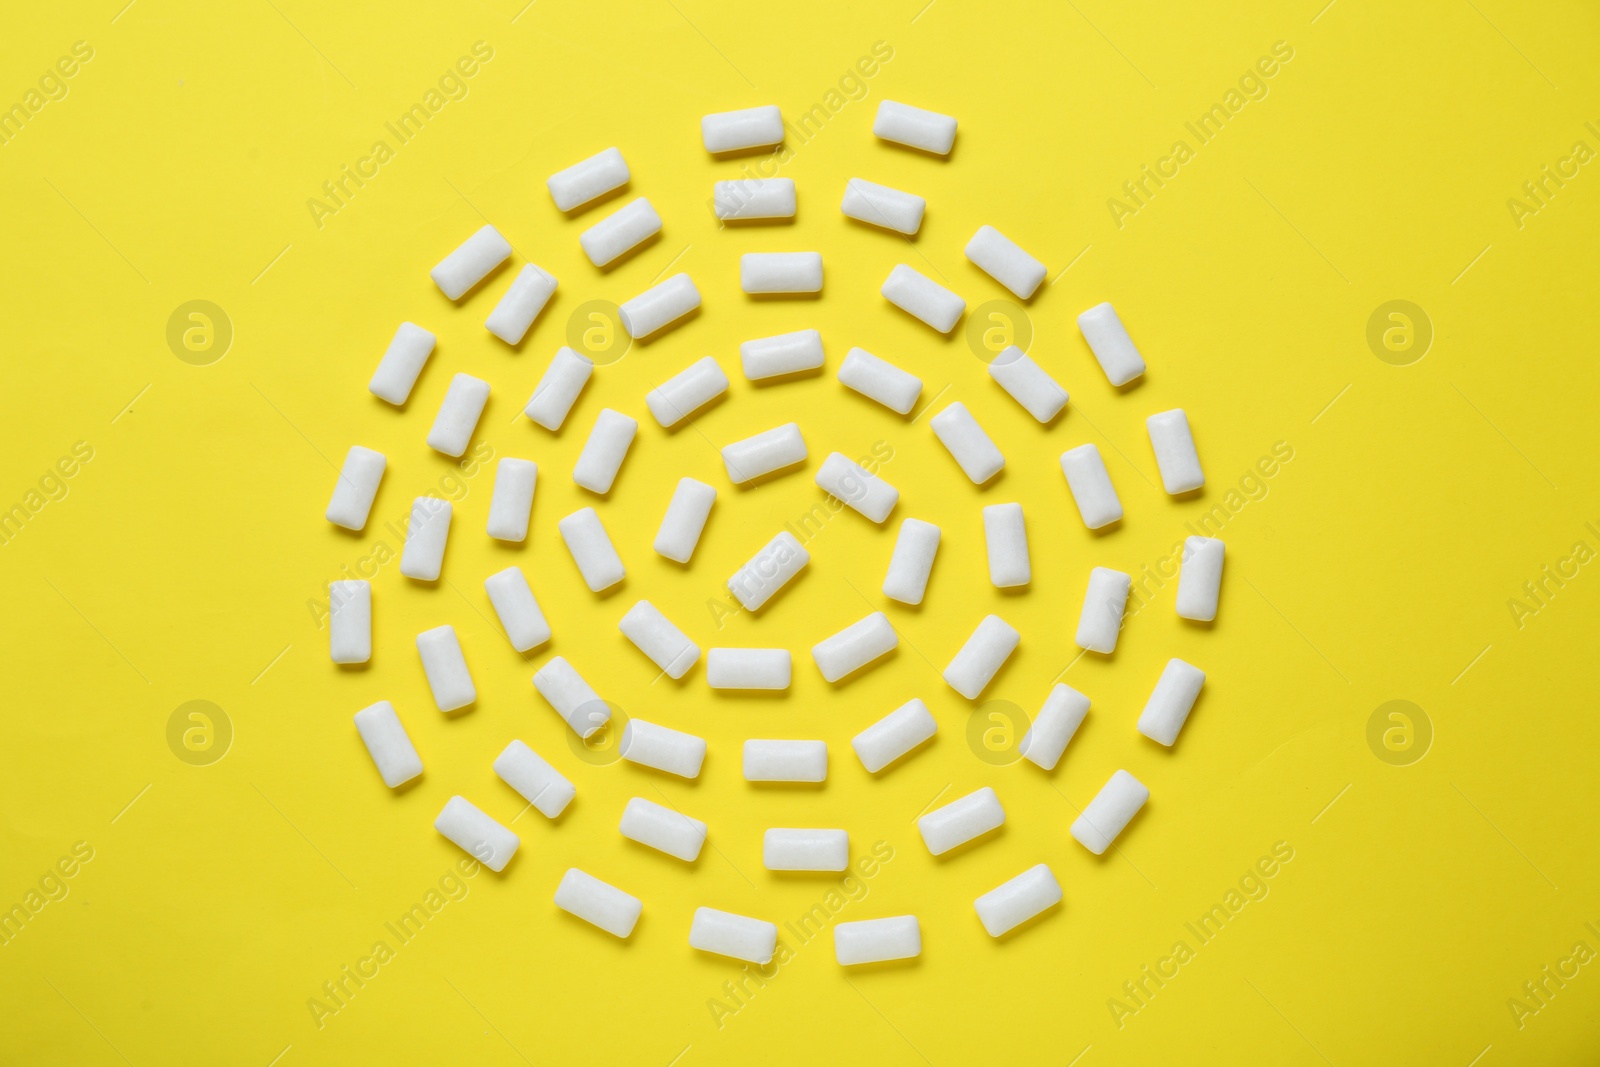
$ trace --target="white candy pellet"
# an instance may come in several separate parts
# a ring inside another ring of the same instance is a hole
[[[1165,746],[1172,747],[1188,717],[1206,679],[1205,672],[1180,659],[1174,658],[1167,663],[1137,722],[1137,728],[1141,734]]]
[[[791,533],[783,530],[728,579],[727,586],[745,610],[755,611],[759,609],[802,570],[809,561],[809,553]]]
[[[637,431],[638,423],[636,419],[607,407],[600,412],[573,469],[573,480],[579,486],[602,496],[609,492]]]
[[[701,305],[700,293],[687,273],[680,273],[663,281],[621,305],[618,314],[624,328],[632,339],[643,339],[655,334],[686,316]]]
[[[623,616],[618,625],[619,630],[662,671],[674,679],[681,678],[698,660],[702,650],[648,600],[640,600]]]
[[[748,294],[805,294],[821,292],[823,283],[823,259],[819,252],[795,252],[791,253],[745,253],[740,258],[741,289]]]
[[[736,484],[746,484],[763,476],[798,465],[807,458],[807,449],[798,425],[791,422],[723,447],[721,453],[730,480]]]
[[[386,458],[382,453],[360,446],[352,446],[348,451],[325,513],[327,520],[339,526],[356,531],[364,529],[372,504],[386,468]]]
[[[1047,273],[1047,266],[992,226],[982,225],[967,244],[964,251],[968,259],[1022,300],[1027,301],[1035,293]]]
[[[642,912],[642,902],[637,898],[577,868],[568,868],[559,884],[553,899],[557,907],[619,938],[625,939],[630,936]]]
[[[580,247],[595,266],[605,267],[661,231],[663,224],[661,218],[647,198],[640,197],[583,232],[579,238]]]
[[[937,730],[937,724],[924,701],[914,698],[852,738],[852,747],[868,773],[876,773],[902,757],[933,737]]]
[[[919,229],[925,213],[926,201],[923,197],[859,178],[851,178],[847,183],[841,205],[842,213],[852,219],[909,236],[915,235]]]
[[[1166,493],[1175,495],[1199,489],[1204,485],[1204,478],[1189,422],[1183,409],[1174,409],[1149,416],[1146,421],[1148,432]]]
[[[395,788],[418,777],[423,772],[423,764],[391,703],[387,701],[379,701],[355,713],[354,719],[359,735],[384,783],[389,788]]]
[[[509,345],[518,345],[558,287],[557,278],[532,263],[524,266],[485,322],[488,331]]]
[[[744,342],[740,346],[741,365],[748,380],[760,380],[817,369],[823,365],[824,353],[820,332],[813,328]]]
[[[547,186],[558,209],[567,212],[596,199],[626,184],[630,179],[630,171],[618,148],[610,147],[547,178]]]
[[[1054,686],[1037,716],[1019,744],[1018,753],[1045,770],[1054,770],[1064,751],[1086,716],[1090,706],[1090,699],[1068,685],[1058,683]]]
[[[450,502],[432,497],[417,497],[413,502],[399,569],[404,576],[419,580],[430,581],[437,580],[441,571],[453,511]]]
[[[698,858],[707,836],[707,823],[640,797],[633,797],[626,805],[619,824],[619,832],[627,838],[684,861],[692,863]]]
[[[709,153],[717,154],[778,145],[784,140],[784,126],[780,109],[775,104],[719,113],[707,114],[701,118],[701,129],[704,146]]]
[[[792,672],[792,656],[788,649],[749,648],[712,648],[707,653],[706,676],[708,685],[714,689],[747,690],[783,690],[790,687]]]
[[[437,831],[495,872],[502,871],[518,849],[521,841],[516,834],[486,814],[462,796],[456,795],[449,800],[436,818],[434,825]]]
[[[917,605],[922,602],[941,537],[939,526],[914,518],[907,518],[901,523],[882,589],[884,596],[908,605]]]
[[[727,391],[729,386],[728,377],[713,357],[706,355],[646,394],[646,406],[659,425],[667,429],[672,428]]]
[[[940,855],[999,827],[1005,822],[1005,812],[992,788],[985,787],[931,811],[919,818],[917,822],[918,830],[931,854]]]
[[[757,220],[794,217],[796,213],[796,188],[793,180],[786,178],[720,180],[713,185],[713,208],[716,219],[727,221]]]
[[[819,740],[750,739],[743,744],[743,775],[748,782],[785,782],[818,783],[826,780],[828,761],[826,742]]]
[[[763,839],[763,863],[765,868],[772,871],[834,872],[846,870],[849,860],[849,844],[847,831],[840,829],[770,828],[765,831]]]
[[[872,131],[879,138],[939,155],[947,155],[951,150],[957,130],[957,121],[954,117],[890,100],[880,101]]]
[[[965,310],[966,305],[963,298],[933,281],[906,264],[899,264],[894,267],[881,288],[881,294],[893,304],[943,334],[949,334]]]
[[[511,645],[517,652],[527,652],[548,642],[551,637],[551,629],[521,569],[516,566],[511,566],[487,578],[484,584],[491,603]]]
[[[944,670],[943,677],[950,686],[969,700],[976,700],[1020,643],[1020,632],[992,613],[984,618]]]
[[[658,530],[653,546],[657,553],[678,563],[688,563],[694,552],[716,498],[716,488],[688,477],[679,481]]]
[[[826,492],[835,497],[874,523],[883,523],[894,508],[900,498],[898,489],[869,472],[840,453],[835,452],[830,454],[820,467],[815,477],[815,483]]]
[[[558,529],[585,583],[592,592],[602,592],[620,582],[625,576],[625,569],[599,517],[592,507],[585,507],[558,521]]]
[[[1086,589],[1075,639],[1080,648],[1105,654],[1114,652],[1117,642],[1131,585],[1131,577],[1126,573],[1103,567],[1095,567],[1091,572]]]
[[[1041,424],[1049,424],[1069,401],[1069,393],[1016,345],[1007,347],[988,364],[988,372],[996,382]]]
[[[706,741],[700,737],[634,718],[625,725],[618,752],[625,760],[686,778],[696,778],[699,774],[707,749]]]
[[[368,662],[371,656],[372,637],[371,582],[364,580],[343,580],[329,583],[330,618],[329,623],[331,660],[335,663],[356,664]]]
[[[513,739],[492,764],[494,772],[547,818],[554,819],[561,815],[575,795],[575,785],[521,740]]]
[[[815,663],[827,682],[835,682],[874,662],[898,646],[898,635],[883,612],[874,612],[813,646],[812,653]]]
[[[1102,303],[1081,313],[1077,319],[1080,330],[1112,386],[1121,386],[1143,374],[1146,368],[1145,362],[1127,332],[1111,303]]]
[[[1012,588],[1027,585],[1031,580],[1031,566],[1024,514],[1020,502],[987,506],[982,509],[990,579],[996,588]]]
[[[698,907],[693,917],[689,938],[690,947],[764,966],[771,961],[776,948],[777,928],[773,923],[705,907]]]
[[[993,937],[999,937],[1063,900],[1062,888],[1050,868],[1041,863],[977,898],[973,904],[986,931]]]
[[[435,334],[410,322],[403,322],[397,330],[369,383],[369,392],[393,405],[404,405],[415,383],[436,344]]]
[[[834,937],[836,960],[840,965],[848,966],[914,958],[921,954],[922,941],[918,919],[911,915],[837,923],[834,927]]]
[[[427,438],[428,447],[448,456],[459,457],[465,452],[489,396],[490,386],[488,382],[460,372],[452,380]]]
[[[854,347],[849,351],[838,372],[839,381],[851,389],[902,415],[909,413],[921,393],[923,383],[919,378],[858,347]]]
[[[500,460],[497,465],[487,524],[487,535],[496,539],[512,542],[523,542],[527,534],[537,477],[537,464],[528,460],[507,457]]]
[[[955,459],[969,479],[975,484],[982,485],[996,475],[1004,466],[1005,460],[999,449],[962,403],[954,402],[930,419],[930,426],[939,440]]]
[[[606,724],[610,718],[610,708],[567,660],[560,656],[555,656],[531,677],[534,687],[579,737],[586,739]]]
[[[454,627],[447,624],[417,634],[416,643],[430,691],[436,705],[441,712],[453,711],[474,703],[477,694]]]
[[[443,293],[452,301],[459,299],[508,258],[512,252],[511,244],[491,225],[485,225],[477,231],[435,266],[430,273],[431,278]]]
[[[1095,855],[1103,854],[1150,797],[1149,789],[1125,770],[1118,769],[1081,813],[1070,828],[1072,836]]]
[[[1181,618],[1207,622],[1214,620],[1217,612],[1225,549],[1224,542],[1214,538],[1191,536],[1185,540],[1179,583],[1176,598],[1176,612]]]
[[[1098,529],[1123,518],[1123,510],[1120,500],[1111,482],[1101,454],[1094,444],[1088,443],[1063,452],[1060,460],[1061,466],[1075,504],[1086,527],[1090,529]]]
[[[563,345],[556,353],[537,386],[524,411],[528,418],[537,424],[553,432],[561,428],[573,404],[593,373],[594,362]]]

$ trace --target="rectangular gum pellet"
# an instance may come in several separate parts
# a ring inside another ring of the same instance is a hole
[[[882,589],[883,594],[891,599],[913,606],[922,603],[942,534],[937,525],[913,518],[907,518],[901,523]]]
[[[433,497],[417,497],[413,502],[399,569],[404,576],[423,581],[436,581],[440,574],[453,511],[450,502]]]
[[[702,305],[700,293],[687,273],[679,273],[657,284],[621,305],[618,312],[621,321],[630,338],[641,340],[649,338],[685,317]]]
[[[842,213],[852,219],[908,236],[913,236],[918,232],[925,213],[926,201],[923,197],[859,178],[850,178],[847,183],[841,206]]]
[[[517,652],[527,652],[548,642],[551,637],[551,629],[521,569],[512,565],[484,580],[486,592],[511,645]]]
[[[498,461],[486,528],[489,537],[510,542],[523,542],[527,534],[538,471],[536,463],[523,459],[507,457]]]
[[[743,776],[748,782],[763,782],[821,783],[826,779],[828,763],[826,742],[819,740],[750,739],[745,741],[743,748]]]
[[[1176,596],[1176,612],[1179,617],[1195,621],[1208,622],[1216,618],[1225,550],[1224,542],[1214,538],[1192,536],[1185,539],[1178,589]]]
[[[836,960],[840,965],[849,966],[913,958],[921,954],[922,941],[918,919],[911,915],[835,923],[834,938]]]
[[[740,273],[741,289],[748,294],[807,294],[820,292],[823,284],[823,259],[819,252],[793,252],[789,253],[744,253],[740,259]]]
[[[986,483],[1003,469],[1005,461],[1002,453],[962,403],[954,402],[930,419],[930,427],[970,480],[978,486]]]
[[[585,507],[558,521],[558,529],[585,583],[592,592],[600,593],[620,582],[625,576],[625,569],[598,515],[592,507]]]
[[[796,213],[796,189],[794,181],[788,178],[765,178],[715,181],[713,191],[713,210],[716,218],[725,221],[759,220],[794,217]]]
[[[573,481],[581,487],[600,495],[609,493],[622,463],[637,432],[638,422],[631,417],[607,407],[600,412],[573,468]]]
[[[517,851],[521,841],[516,834],[489,816],[463,797],[458,795],[449,800],[436,818],[434,825],[437,831],[492,870],[498,872],[502,871]]]
[[[959,320],[966,307],[964,299],[907,265],[899,264],[892,269],[881,289],[881,294],[893,304],[942,334],[949,334]]]
[[[624,940],[630,936],[642,912],[642,902],[637,898],[577,868],[568,868],[559,884],[553,899],[557,907],[594,926]]]
[[[1090,529],[1099,529],[1123,518],[1123,509],[1098,448],[1091,442],[1063,452],[1060,460],[1061,466],[1076,507],[1085,526]]]
[[[1018,753],[1046,771],[1054,769],[1068,744],[1085,718],[1090,706],[1090,699],[1068,685],[1058,683],[1053,688],[1018,747]]]
[[[1126,573],[1103,567],[1095,567],[1091,572],[1085,594],[1075,639],[1079,648],[1108,655],[1115,651],[1131,586],[1131,577]]]
[[[1049,867],[1042,862],[977,898],[974,903],[975,909],[986,931],[993,937],[999,937],[1058,903],[1064,898],[1061,886]]]
[[[564,345],[556,352],[524,410],[529,419],[546,429],[554,432],[560,429],[578,396],[592,375],[593,362]]]
[[[1106,301],[1081,313],[1077,320],[1081,332],[1111,384],[1119,387],[1142,375],[1146,368],[1144,360],[1128,334],[1113,306]]]
[[[705,740],[697,736],[635,718],[626,723],[619,748],[620,757],[631,762],[690,779],[698,777],[705,757],[707,746]]]
[[[1189,422],[1183,409],[1174,409],[1149,416],[1145,421],[1165,490],[1168,494],[1176,495],[1202,488],[1204,478]]]
[[[1069,828],[1072,836],[1089,851],[1097,855],[1103,854],[1149,798],[1149,789],[1125,770],[1118,769]]]
[[[648,600],[640,600],[623,616],[618,625],[621,632],[663,672],[673,679],[681,678],[699,660],[701,649]]]
[[[817,369],[823,366],[824,353],[820,332],[813,328],[744,342],[740,346],[741,367],[748,380],[757,381]]]
[[[701,118],[702,139],[707,152],[717,154],[778,145],[784,141],[784,126],[780,109],[775,104],[705,115]]]
[[[1020,632],[992,613],[983,619],[943,672],[943,677],[949,685],[968,700],[976,700],[1020,643]]]
[[[922,391],[923,383],[919,378],[858,347],[852,347],[837,372],[839,381],[849,388],[902,415],[909,413]]]
[[[893,510],[899,499],[899,490],[838,452],[829,455],[820,467],[814,481],[819,487],[874,523],[883,523]]]
[[[798,425],[791,422],[723,447],[720,451],[730,480],[735,484],[747,484],[759,478],[801,464],[807,457],[807,449]]]
[[[433,700],[441,712],[449,712],[472,704],[476,698],[476,690],[454,628],[448,624],[417,634],[416,643]]]
[[[707,836],[707,823],[641,797],[633,797],[626,805],[619,824],[619,831],[624,837],[689,863],[693,863],[698,858]]]
[[[453,378],[427,438],[427,446],[445,455],[458,458],[465,452],[489,396],[490,386],[488,382],[460,372]]]
[[[395,406],[405,404],[416,381],[436,344],[435,334],[410,322],[403,322],[397,330],[369,383],[369,392]]]
[[[514,346],[520,343],[557,288],[558,282],[556,277],[530,262],[523,267],[485,322],[486,330],[506,343]]]
[[[727,586],[745,610],[757,611],[803,569],[809,561],[809,553],[791,533],[784,531],[779,533],[728,579]]]
[[[777,927],[773,923],[706,907],[698,907],[694,914],[689,937],[690,947],[764,966],[770,962],[776,949]]]
[[[873,134],[882,139],[942,156],[950,153],[957,130],[957,120],[951,116],[890,100],[882,100],[879,105],[874,121]]]
[[[770,828],[765,831],[763,838],[763,865],[769,871],[833,872],[847,870],[849,860],[849,844],[847,831],[840,829]]]
[[[1206,679],[1205,672],[1180,659],[1175,658],[1168,661],[1137,722],[1137,728],[1141,734],[1169,748],[1174,744],[1189,715]]]
[[[989,571],[991,583],[998,588],[1013,588],[1027,585],[1031,580],[1031,566],[1024,514],[1021,503],[1006,503],[986,506],[982,511]]]
[[[521,740],[514,738],[493,762],[494,773],[548,819],[554,819],[561,815],[575,795],[575,785]]]
[[[1016,345],[1011,345],[1005,349],[988,364],[988,372],[997,383],[1041,424],[1049,424],[1070,400],[1068,392]]]
[[[596,692],[564,657],[555,656],[532,676],[532,685],[580,738],[588,738],[610,720],[610,708]]]
[[[354,720],[359,735],[384,783],[390,789],[396,788],[418,777],[423,772],[423,764],[390,701],[379,701],[355,713]]]
[[[508,258],[512,252],[511,244],[491,225],[484,225],[433,268],[430,275],[437,286],[452,301],[459,299]]]
[[[590,202],[626,184],[630,179],[630,171],[620,151],[616,147],[611,147],[552,175],[547,180],[547,186],[558,209],[567,212]]]
[[[967,258],[1024,302],[1032,297],[1047,273],[1046,266],[992,226],[982,225],[969,241],[964,250]]]
[[[974,792],[933,810],[920,817],[917,822],[918,829],[930,853],[937,856],[949,851],[999,827],[1005,822],[1005,812],[993,788],[983,787]]]
[[[595,267],[605,267],[660,232],[663,226],[662,219],[647,198],[639,197],[585,231],[579,237],[580,247]]]
[[[652,416],[664,429],[670,429],[727,392],[729,385],[729,378],[712,356],[699,359],[646,394],[646,405]]]
[[[712,648],[707,653],[706,674],[707,684],[714,689],[745,690],[783,690],[790,687],[792,672],[792,658],[788,649],[756,648]]]
[[[679,480],[662,520],[653,545],[654,550],[664,557],[682,564],[687,564],[693,555],[716,498],[716,489],[705,483],[686,477]]]
[[[329,582],[330,620],[329,621],[331,662],[343,664],[367,663],[371,659],[372,636],[371,586],[369,581],[360,579]]]
[[[386,468],[387,460],[382,453],[360,446],[351,446],[339,474],[325,514],[327,521],[350,530],[359,531],[363,529],[369,516],[372,504]]]
[[[866,770],[874,774],[893,763],[933,737],[937,730],[937,725],[925,703],[914,698],[852,738],[852,747]]]
[[[898,645],[898,635],[883,612],[874,612],[813,646],[812,654],[818,668],[827,682],[836,682],[881,658]]]

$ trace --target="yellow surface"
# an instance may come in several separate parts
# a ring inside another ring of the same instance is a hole
[[[1581,3],[1253,4],[1203,16],[1153,4],[811,3],[780,11],[731,2],[336,5],[111,0],[16,8],[0,38],[0,99],[21,101],[80,40],[92,51],[0,148],[6,227],[0,504],[26,517],[0,548],[4,589],[0,903],[16,906],[0,957],[6,1063],[796,1062],[1579,1063],[1600,1049],[1600,863],[1594,848],[1597,492],[1593,310],[1600,179],[1572,153],[1600,149],[1599,15]],[[944,279],[974,307],[1008,295],[960,254],[979,224],[992,223],[1047,262],[1052,281],[1027,308],[1034,355],[1073,392],[1068,413],[1041,429],[989,380],[962,333],[946,340],[883,303],[876,288],[900,261]],[[1058,676],[1093,698],[1093,711],[1056,773],[979,759],[966,739],[971,709],[937,674],[986,612],[1018,626],[1023,644],[986,696],[1033,714]],[[689,271],[705,294],[698,318],[600,369],[558,437],[518,413],[580,304],[631,297],[668,269]],[[1070,637],[1091,565],[1141,572],[1217,507],[1229,554],[1219,623],[1204,629],[1175,618],[1169,581],[1128,624],[1115,657],[1076,660]],[[812,537],[810,570],[758,617],[719,617],[723,580],[763,542],[823,500],[810,475],[829,450],[859,457],[878,447],[902,503],[884,529],[845,512]],[[625,712],[704,735],[711,755],[694,783],[577,753],[528,678],[553,653],[565,654]],[[375,658],[365,671],[332,667],[316,608],[327,582],[391,550],[412,496],[431,491],[458,500],[443,581],[429,588],[377,567]],[[697,138],[700,114],[772,102],[792,120],[822,105],[779,169],[800,188],[796,224],[719,230],[706,207],[713,180],[752,174],[768,157],[711,160]],[[703,645],[784,645],[796,653],[793,691],[764,699],[709,694],[701,666],[673,685],[617,634],[616,619],[647,596]],[[841,388],[833,372],[853,344],[915,370],[931,398],[966,402],[1008,455],[1006,474],[982,491],[965,482],[921,418],[901,419]],[[606,274],[588,266],[576,236],[625,200],[563,218],[542,187],[548,174],[615,143],[667,223],[662,240]],[[426,270],[487,218],[562,287],[519,351],[481,328],[511,271],[452,307]],[[824,932],[808,941],[784,925],[787,961],[764,980],[686,945],[691,912],[703,904],[792,924],[820,904]],[[849,882],[764,872],[760,831],[790,824],[848,827],[855,859],[888,856]],[[523,849],[503,876],[451,877],[461,855],[429,823],[458,791],[518,831]],[[813,453],[806,470],[747,491],[729,487],[713,447],[796,418]],[[1000,942],[977,924],[972,898],[1039,861],[1064,883],[1065,907]],[[941,724],[933,746],[875,779],[861,770],[848,738],[911,696],[926,699]],[[831,776],[817,790],[754,788],[740,778],[740,742],[762,736],[827,738]],[[377,698],[394,701],[428,766],[420,785],[392,796],[377,780],[350,716]],[[925,951],[916,963],[844,972],[831,957],[836,922],[907,913],[920,916]],[[935,861],[913,827],[921,810],[989,784],[1009,815],[995,839]],[[1164,661],[1178,655],[1208,670],[1207,690],[1174,752],[1141,739],[1132,725]],[[1102,861],[1068,838],[1073,815],[1119,766],[1150,784],[1151,804]],[[810,645],[880,607],[903,634],[891,660],[836,688],[820,682]],[[1101,446],[1128,511],[1122,528],[1094,537],[1075,518],[1056,456],[1085,440]],[[828,345],[825,375],[757,389],[738,374],[739,341],[815,325]],[[1209,483],[1197,501],[1162,494],[1141,420],[1180,404],[1192,416]],[[578,784],[572,810],[551,825],[493,777],[490,761],[515,736],[544,753]],[[731,397],[674,434],[647,419],[644,391],[707,353],[731,372]],[[709,821],[711,847],[690,867],[622,840],[615,823],[636,794]],[[899,518],[935,520],[946,535],[923,609],[890,606],[878,592]],[[513,563],[525,568],[557,634],[537,655],[510,652],[481,589],[484,576]],[[640,895],[645,917],[625,943],[556,911],[550,896],[569,865]],[[559,517],[594,503],[630,568],[622,590],[599,599],[583,588],[555,530]],[[432,709],[412,637],[441,622],[459,629],[481,698],[453,719]],[[999,595],[986,582],[980,505],[1024,502],[1036,573],[1028,592]],[[535,458],[541,469],[530,542],[508,548],[484,536],[493,456]],[[494,386],[467,472],[423,445],[450,376],[465,370]],[[668,565],[649,546],[674,481],[687,473],[719,486],[719,501],[691,566]],[[374,401],[364,386],[395,325],[409,318],[439,333],[439,346],[404,412]],[[1111,390],[1075,330],[1075,313],[1114,300],[1151,364],[1137,388]],[[751,301],[736,285],[741,251],[822,250],[823,299]],[[852,174],[926,195],[930,210],[914,243],[845,221],[836,206]],[[370,527],[350,536],[322,520],[336,465],[353,442],[390,456]],[[575,489],[568,472],[603,405],[644,423],[609,500]],[[871,117],[885,97],[957,114],[962,132],[948,162],[875,141]],[[1421,361],[1391,366],[1367,346],[1368,317],[1391,299],[1425,308],[1433,339]],[[168,348],[168,318],[192,299],[223,308],[234,337],[221,360],[194,366]],[[408,144],[385,130],[475,46],[492,52]],[[1186,129],[1277,48],[1282,59],[1207,144]],[[307,203],[383,140],[392,157],[320,221]],[[1570,175],[1535,213],[1507,206],[1548,164]],[[385,927],[433,891],[437,912],[408,944]],[[1186,926],[1230,900],[1239,909],[1208,943]],[[1121,189],[1148,165],[1178,173],[1134,202]],[[1548,565],[1569,575],[1538,602],[1523,590]],[[1421,708],[1407,720],[1368,722],[1391,699]],[[206,723],[173,713],[196,699],[223,709]],[[331,999],[348,966],[373,976]]]

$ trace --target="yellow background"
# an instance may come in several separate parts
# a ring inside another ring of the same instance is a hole
[[[1600,181],[1590,164],[1519,227],[1505,201],[1595,132],[1600,14],[1580,2],[1246,3],[1223,13],[1149,4],[808,3],[783,10],[709,0],[357,5],[112,1],[13,8],[0,39],[0,101],[20,100],[77,40],[94,55],[0,152],[6,218],[0,507],[20,504],[77,441],[94,454],[0,551],[6,712],[0,718],[0,906],[20,903],[79,841],[94,854],[0,951],[4,1061],[101,1064],[937,1062],[1580,1063],[1600,1049],[1600,964],[1591,961],[1522,1023],[1506,1004],[1600,927],[1592,564],[1519,624],[1506,603],[1581,542],[1600,549],[1592,327]],[[689,916],[702,904],[790,923],[839,880],[770,874],[760,866],[761,830],[789,824],[847,826],[857,858],[881,840],[894,854],[833,921],[915,912],[925,933],[919,961],[847,972],[833,961],[831,929],[807,944],[720,1026],[709,1004],[741,968],[687,947]],[[979,305],[1008,295],[960,254],[981,223],[994,224],[1049,264],[1051,281],[1028,306],[1033,355],[1073,392],[1066,415],[1042,429],[989,380],[962,333],[942,339],[877,295],[890,267],[907,261]],[[1281,441],[1294,455],[1229,519],[1221,620],[1209,630],[1176,619],[1170,582],[1127,627],[1115,657],[1074,660],[1070,638],[1088,569],[1152,564]],[[781,168],[800,190],[795,224],[719,230],[706,207],[712,184],[762,159],[711,160],[698,142],[700,114],[776,102],[792,120],[828,95],[878,41],[893,53]],[[966,738],[971,708],[936,676],[982,615],[993,610],[1021,629],[1022,646],[986,695],[1033,713],[1058,675],[1093,698],[1093,711],[1055,773],[979,760]],[[598,371],[559,436],[518,416],[576,307],[641,291],[668,268],[689,271],[705,295],[700,316]],[[862,456],[878,441],[902,503],[884,529],[846,512],[813,540],[810,571],[759,617],[715,618],[724,580],[755,548],[822,498],[810,475],[829,450]],[[461,500],[436,589],[379,570],[371,668],[335,669],[310,602],[390,533],[415,494],[450,490]],[[575,752],[529,675],[559,652],[625,711],[707,737],[705,773],[693,783]],[[483,871],[337,1013],[317,1023],[308,1006],[462,855],[429,825],[457,791],[517,829],[523,849],[502,877]],[[997,484],[971,487],[927,429],[843,390],[833,374],[853,344],[893,360],[972,409],[1009,457]],[[465,370],[494,385],[476,443],[541,464],[529,542],[508,548],[483,535],[493,473],[465,476],[423,442],[451,374]],[[796,652],[794,689],[766,699],[710,695],[699,666],[680,685],[663,680],[614,625],[638,597],[650,598],[702,645],[782,645]],[[661,241],[605,274],[581,258],[577,234],[625,201],[564,218],[544,190],[547,175],[614,143],[666,223]],[[493,60],[320,229],[306,204],[480,40]],[[807,470],[747,491],[728,486],[713,448],[793,418],[813,451]],[[972,898],[1039,861],[1061,878],[1065,907],[1001,942],[977,923]],[[374,699],[393,700],[428,766],[420,785],[394,796],[377,781],[350,717]],[[849,737],[913,695],[927,700],[941,726],[932,747],[873,779],[850,753]],[[995,839],[935,861],[915,834],[920,811],[989,784],[1009,818]],[[831,776],[819,790],[753,788],[738,773],[742,739],[826,737]],[[1163,663],[1178,655],[1208,670],[1207,691],[1173,752],[1143,740],[1132,725]],[[732,373],[731,397],[679,432],[666,434],[644,412],[646,389],[707,353]],[[820,682],[809,645],[879,607],[903,635],[891,660],[838,687]],[[1068,838],[1073,815],[1119,766],[1150,784],[1151,804],[1103,860]],[[1076,520],[1056,456],[1085,440],[1101,446],[1128,511],[1121,529],[1094,537]],[[739,341],[814,325],[828,347],[823,376],[757,389],[736,372]],[[1191,414],[1209,485],[1194,502],[1162,494],[1141,420],[1180,404]],[[634,794],[706,819],[712,847],[690,867],[621,839],[615,823]],[[644,918],[624,943],[556,911],[550,895],[573,864],[642,897]],[[481,590],[484,576],[514,562],[524,567],[557,635],[538,655],[511,652]],[[492,775],[491,760],[515,736],[547,755],[579,788],[569,813],[549,824]],[[900,518],[935,520],[946,535],[922,610],[888,605],[878,590]],[[557,519],[595,502],[630,571],[614,596],[589,595],[558,540]],[[460,718],[435,712],[411,641],[441,622],[458,628],[481,698]],[[825,254],[823,299],[751,301],[737,289],[740,252],[805,249]],[[513,266],[452,307],[426,271],[488,218],[516,245]],[[596,503],[568,474],[603,405],[639,416],[642,428],[610,498]],[[1036,576],[1022,595],[987,585],[979,507],[1024,502]],[[914,243],[843,220],[836,205],[853,174],[926,195],[930,209]],[[336,465],[353,442],[390,457],[368,530],[350,536],[322,520]],[[692,566],[666,564],[649,546],[673,483],[688,473],[720,488]],[[1111,390],[1075,329],[1076,313],[1109,298],[1151,366],[1135,389]],[[560,277],[559,293],[518,351],[481,328],[515,268],[531,259]],[[364,387],[392,332],[409,318],[440,340],[406,411],[377,402]],[[962,130],[948,162],[877,142],[870,122],[885,97],[958,115]],[[1392,367],[1367,347],[1367,317],[1394,298],[1420,304],[1434,328],[1425,359]],[[194,367],[168,349],[168,316],[195,298],[224,308],[235,336],[221,361]],[[168,748],[167,720],[190,699],[218,704],[234,734],[222,760],[194,767]],[[1368,747],[1368,719],[1395,698],[1418,705],[1434,733],[1424,759],[1396,767]],[[1184,130],[1282,40],[1294,54],[1209,145]],[[1280,841],[1294,854],[1209,945],[1185,931]],[[1119,229],[1106,202],[1183,138],[1195,157]],[[1195,955],[1145,1007],[1118,1020],[1107,1003],[1184,939]]]

